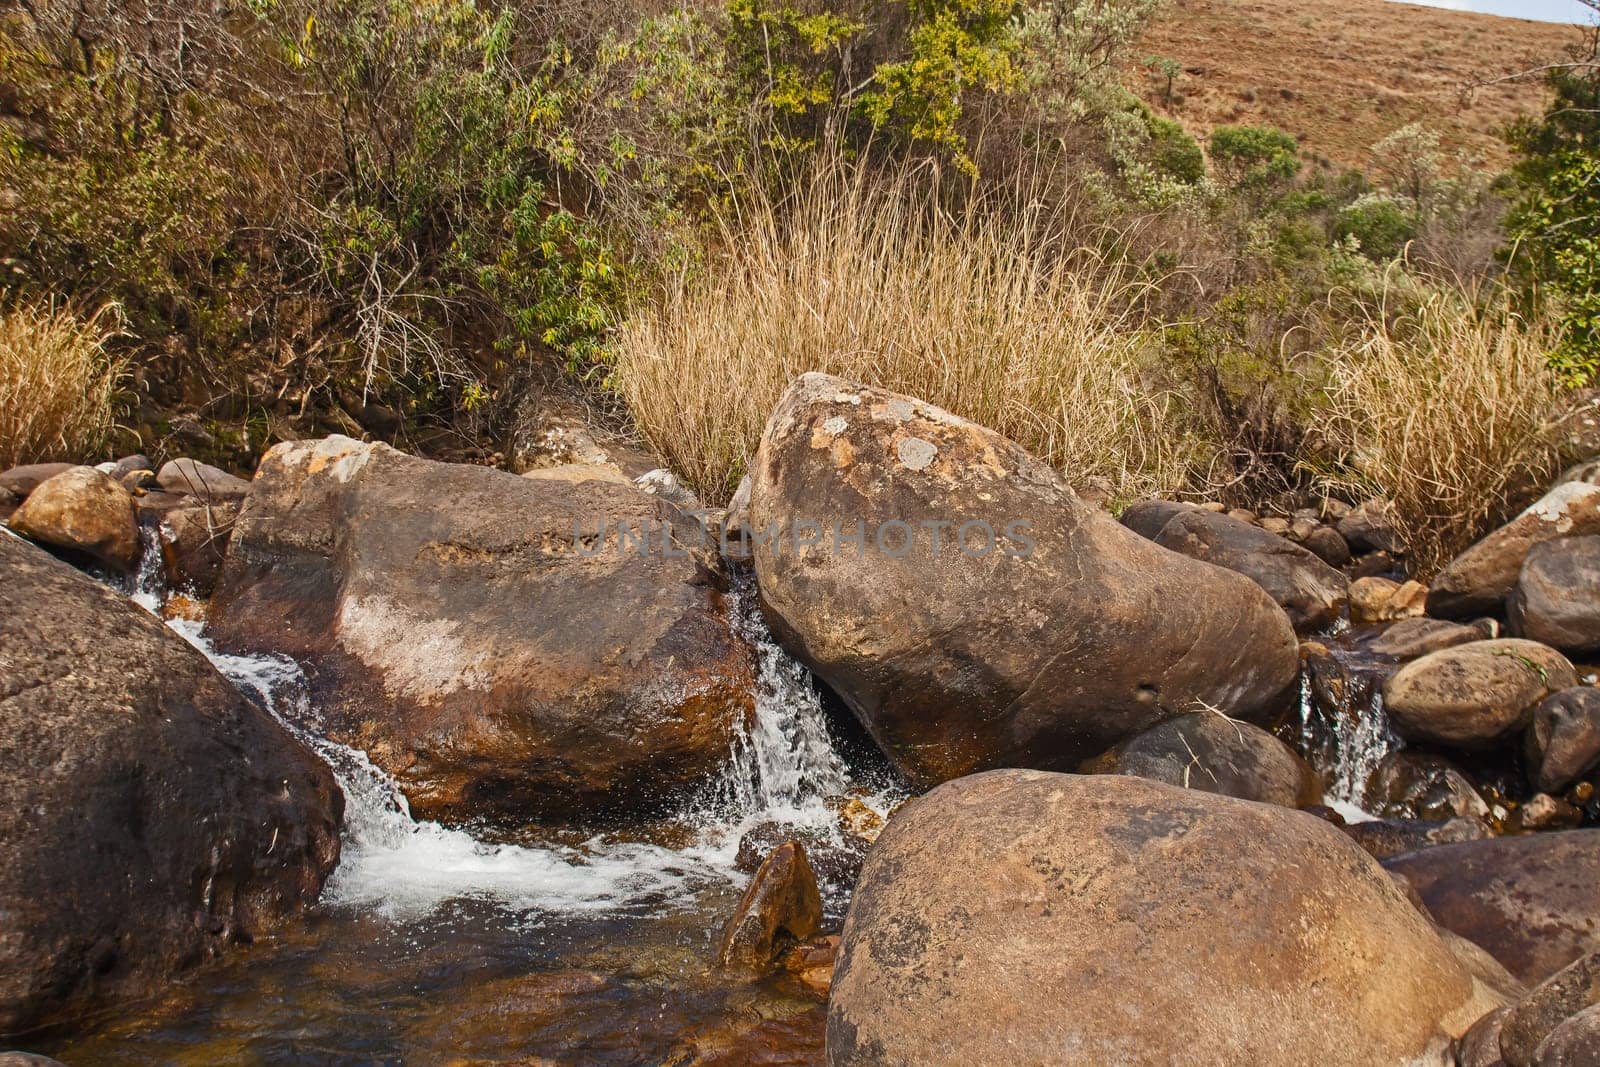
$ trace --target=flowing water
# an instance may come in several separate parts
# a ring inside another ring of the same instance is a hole
[[[126,1014],[43,1048],[72,1065],[184,1063],[619,1064],[713,1062],[719,1048],[731,1063],[820,1063],[820,998],[782,976],[753,984],[719,976],[710,966],[715,940],[748,877],[734,867],[740,838],[752,827],[772,823],[824,840],[844,841],[828,798],[852,791],[881,812],[897,798],[867,793],[835,748],[821,701],[808,673],[774,643],[745,584],[728,597],[734,622],[759,654],[756,714],[737,739],[722,780],[678,817],[622,834],[555,834],[497,841],[412,817],[401,791],[361,752],[325,739],[299,665],[284,656],[221,654],[207,642],[201,624],[176,618],[169,624],[331,766],[346,795],[346,822],[341,860],[310,919],[269,941],[239,950],[137,1015]],[[160,612],[165,598],[153,536],[130,594],[146,608]]]

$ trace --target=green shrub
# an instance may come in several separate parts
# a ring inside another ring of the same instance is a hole
[[[1354,239],[1363,254],[1375,260],[1385,261],[1397,258],[1417,233],[1417,222],[1408,205],[1383,195],[1369,195],[1358,200],[1339,211],[1333,232],[1337,239]]]
[[[1260,126],[1219,126],[1211,132],[1208,154],[1220,177],[1232,187],[1256,189],[1277,187],[1293,180],[1300,170],[1298,141],[1291,135],[1275,128]]]

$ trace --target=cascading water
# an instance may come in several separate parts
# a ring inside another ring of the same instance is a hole
[[[1300,747],[1326,777],[1325,802],[1341,811],[1347,818],[1370,818],[1364,810],[1366,785],[1385,757],[1404,745],[1390,726],[1382,701],[1381,676],[1363,669],[1359,662],[1342,662],[1338,651],[1328,653],[1345,677],[1339,689],[1340,700],[1329,694],[1319,699],[1316,680],[1311,669],[1303,675],[1300,685]]]
[[[849,789],[848,772],[829,739],[820,699],[808,673],[775,643],[756,609],[753,592],[746,583],[729,598],[734,622],[759,657],[754,721],[741,728],[711,809],[684,813],[694,828],[693,842],[682,848],[596,837],[578,844],[489,844],[464,831],[414,819],[398,786],[361,752],[326,739],[301,668],[287,656],[222,654],[205,639],[201,624],[176,618],[167,624],[201,651],[244,693],[269,712],[332,768],[346,797],[344,848],[340,864],[324,891],[325,902],[405,919],[426,915],[452,899],[489,900],[525,915],[617,912],[692,899],[698,889],[736,879],[734,859],[743,830],[760,823],[792,825],[829,838],[841,833],[825,799]],[[165,598],[155,531],[145,531],[145,557],[133,586],[134,600],[159,615]]]

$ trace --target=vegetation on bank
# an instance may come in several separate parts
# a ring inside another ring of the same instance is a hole
[[[1406,126],[1373,147],[1366,172],[1308,175],[1293,137],[1268,127],[1219,127],[1202,142],[1121,86],[1159,0],[696,0],[676,7],[393,0],[255,0],[244,9],[146,0],[130,5],[29,4],[0,16],[0,230],[10,337],[42,307],[78,309],[79,333],[128,363],[131,404],[115,412],[141,442],[243,463],[273,439],[334,431],[390,436],[410,448],[471,458],[497,452],[537,366],[556,360],[601,397],[620,400],[635,427],[703,494],[730,489],[784,380],[803,369],[828,369],[920,395],[1001,430],[1115,499],[1174,492],[1267,508],[1328,491],[1394,496],[1424,567],[1504,513],[1559,463],[1564,390],[1596,372],[1596,76],[1592,56],[1557,71],[1551,112],[1510,132],[1524,162],[1501,178],[1454,165],[1430,130]],[[113,414],[112,389],[77,384],[68,399],[95,412],[42,435],[4,437],[15,456],[86,455]],[[57,405],[49,387],[0,384],[0,408]],[[110,303],[126,323],[109,341],[89,311]],[[73,380],[35,368],[33,383]]]

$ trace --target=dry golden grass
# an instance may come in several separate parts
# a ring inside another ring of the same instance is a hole
[[[1309,153],[1340,167],[1370,167],[1369,147],[1408,123],[1420,122],[1439,132],[1453,157],[1503,167],[1511,158],[1499,130],[1516,116],[1540,113],[1550,97],[1544,81],[1538,78],[1487,85],[1468,93],[1469,86],[1560,59],[1583,38],[1581,28],[1377,0],[1184,0],[1150,28],[1134,54],[1140,62],[1151,55],[1176,61],[1185,71],[1174,81],[1175,106],[1167,107],[1164,80],[1143,67],[1129,71],[1125,81],[1151,103],[1202,137],[1219,124],[1271,124],[1295,134]]]
[[[0,469],[31,461],[88,459],[102,446],[113,425],[115,398],[123,367],[105,351],[105,341],[116,332],[118,314],[111,306],[83,319],[52,303],[24,304],[0,311]]]
[[[1071,247],[1067,227],[1041,211],[934,210],[904,182],[874,182],[854,168],[823,168],[785,204],[747,203],[724,229],[724,253],[695,273],[677,277],[653,302],[635,309],[617,337],[614,379],[645,436],[696,489],[716,500],[737,482],[786,383],[805,371],[821,371],[914,395],[997,430],[1059,467],[1076,486],[1103,478],[1122,500],[1181,489],[1208,456],[1183,427],[1183,409],[1142,368],[1138,290],[1124,276]]]
[[[1562,462],[1567,391],[1547,360],[1553,332],[1545,325],[1520,319],[1502,304],[1485,311],[1462,293],[1442,291],[1426,295],[1414,311],[1393,324],[1375,314],[1341,352],[1329,353],[1333,419],[1328,431],[1345,453],[1345,463],[1367,489],[1391,498],[1404,527],[1412,570],[1425,577],[1502,520],[1531,493],[1544,486]]]

